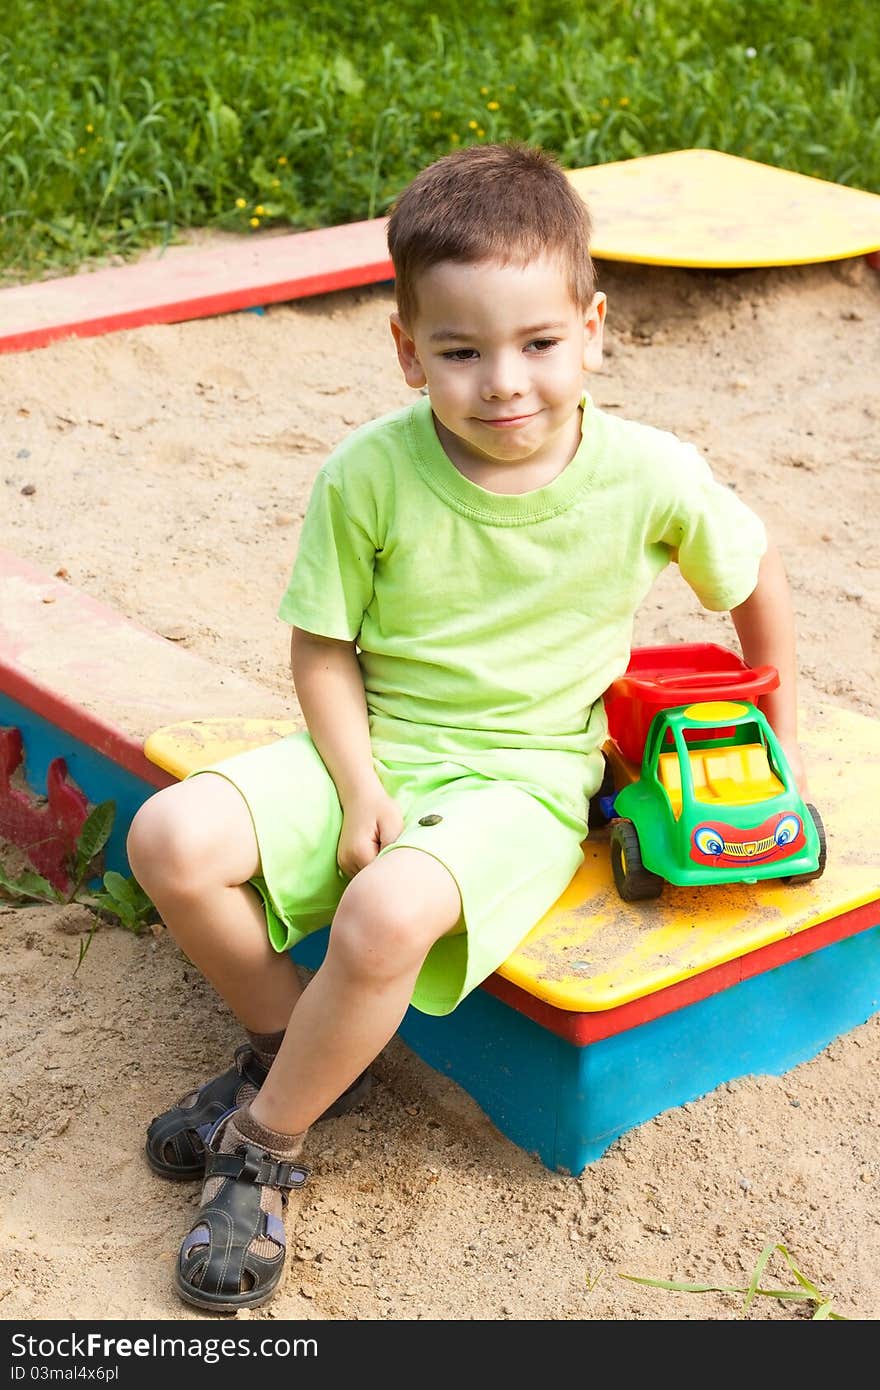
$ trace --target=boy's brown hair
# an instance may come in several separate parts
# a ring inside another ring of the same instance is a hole
[[[447,260],[469,263],[492,259],[505,264],[524,264],[543,255],[555,255],[563,265],[572,298],[579,308],[588,307],[596,287],[589,247],[591,225],[588,210],[556,160],[545,151],[518,143],[472,146],[450,153],[422,170],[395,201],[388,225],[388,245],[395,271],[398,312],[404,324],[412,324],[417,310],[417,279],[432,266]]]

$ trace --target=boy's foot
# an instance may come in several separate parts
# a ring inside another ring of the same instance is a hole
[[[294,1156],[279,1157],[255,1143],[237,1128],[240,1110],[223,1115],[206,1138],[205,1180],[199,1214],[179,1250],[176,1277],[177,1291],[186,1302],[211,1311],[228,1312],[259,1306],[273,1296],[282,1277],[286,1255],[284,1216],[291,1190],[299,1190],[307,1181],[308,1171]],[[290,1136],[298,1140],[289,1153],[298,1153],[303,1136]]]
[[[260,1062],[248,1043],[237,1049],[233,1066],[221,1075],[181,1098],[173,1107],[153,1119],[148,1128],[145,1149],[147,1159],[154,1172],[168,1179],[181,1181],[201,1178],[205,1169],[205,1140],[213,1125],[232,1109],[247,1104],[257,1094],[269,1070]],[[364,1100],[370,1089],[372,1078],[367,1070],[318,1118],[322,1120],[346,1114]]]

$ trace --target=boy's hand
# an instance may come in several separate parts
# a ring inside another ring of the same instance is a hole
[[[343,806],[343,825],[337,849],[337,861],[342,872],[351,878],[376,858],[381,848],[397,839],[403,827],[403,817],[396,803],[377,782],[376,788],[360,794]]]

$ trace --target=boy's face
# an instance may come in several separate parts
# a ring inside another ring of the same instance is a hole
[[[522,463],[540,486],[542,469],[551,478],[572,458],[580,435],[579,409],[585,372],[601,366],[605,296],[597,293],[586,312],[573,303],[563,269],[555,259],[545,257],[523,266],[490,261],[475,263],[442,262],[426,271],[418,281],[418,311],[414,323],[405,326],[394,313],[390,321],[402,370],[410,387],[427,386],[441,441],[455,464],[465,472],[475,469],[483,477],[494,463],[510,468]]]

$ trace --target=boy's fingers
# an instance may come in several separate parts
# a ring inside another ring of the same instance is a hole
[[[377,826],[380,846],[384,847],[396,841],[403,829],[403,818],[397,806],[393,806],[388,814],[379,818]]]
[[[397,806],[392,803],[387,813],[376,816],[371,834],[361,830],[349,840],[343,832],[338,849],[337,861],[342,872],[352,877],[363,868],[374,861],[381,849],[395,841],[399,836],[403,827],[403,818]]]
[[[349,876],[352,877],[364,867],[375,859],[379,847],[373,839],[362,838],[346,848],[338,856],[337,861],[341,870]]]

